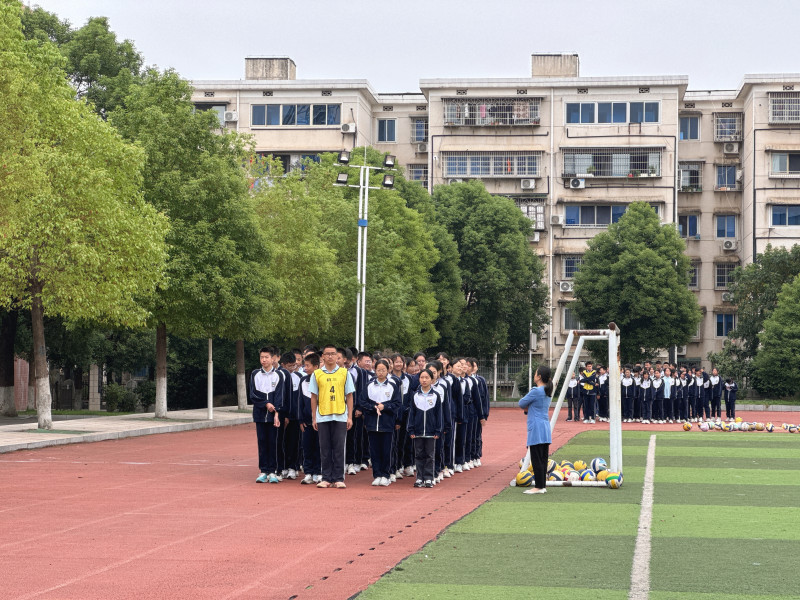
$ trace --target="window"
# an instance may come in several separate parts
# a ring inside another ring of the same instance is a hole
[[[590,174],[594,177],[614,177],[618,178],[649,177],[661,177],[661,148],[598,147],[588,148],[567,148],[563,150],[564,163],[562,177],[573,177],[585,174]]]
[[[580,322],[577,317],[574,313],[573,309],[568,307],[564,307],[563,309],[564,329],[565,333],[570,330],[579,330],[583,328]]]
[[[699,277],[700,261],[692,261],[689,272],[689,281],[688,285],[689,289],[699,289]]]
[[[737,175],[737,165],[716,165],[716,181],[715,190],[720,191],[734,191],[738,190]]]
[[[339,125],[341,120],[341,104],[321,104],[317,105],[301,104],[269,104],[265,105],[251,105],[251,126],[282,126]]]
[[[771,220],[772,226],[800,225],[800,205],[772,205],[772,218]]]
[[[730,332],[735,328],[735,314],[716,314],[716,337],[727,337]]]
[[[538,125],[540,121],[540,106],[541,98],[472,98],[468,99],[460,98],[444,98],[443,102],[444,106],[444,125],[449,126],[523,126]]]
[[[714,132],[714,142],[731,142],[742,141],[743,137],[743,113],[714,113],[714,120],[715,127]]]
[[[413,181],[416,181],[421,183],[423,187],[428,188],[428,164],[409,164],[407,167],[408,178]]]
[[[800,123],[800,92],[772,92],[768,94],[769,98],[769,124],[795,123]]]
[[[537,198],[525,197],[511,197],[522,212],[532,223],[532,228],[539,231],[543,231],[546,229],[545,216],[545,206],[546,196],[537,195]]]
[[[607,227],[609,224],[618,222],[626,210],[626,205],[599,205],[567,204],[565,207],[565,226],[580,226]]]
[[[562,279],[573,279],[582,262],[582,256],[578,255],[572,255],[562,257]]]
[[[718,215],[716,219],[717,221],[716,234],[717,238],[736,238],[736,219],[735,215]]]
[[[702,163],[696,162],[681,162],[679,165],[680,186],[679,191],[686,193],[702,192]]]
[[[565,120],[567,124],[589,124],[632,123],[659,123],[660,102],[571,102],[566,104]]]
[[[697,116],[685,116],[680,118],[680,140],[699,140],[699,124],[700,118]]]
[[[777,177],[796,176],[800,176],[800,152],[798,153],[772,153],[771,162],[770,176]]]
[[[535,151],[512,151],[510,152],[443,152],[444,177],[456,177],[461,176],[495,178],[539,177],[542,152]]]
[[[716,275],[715,282],[715,289],[728,289],[729,286],[732,280],[732,275],[737,265],[736,263],[717,263],[715,266]]]
[[[411,142],[414,143],[425,142],[428,138],[428,118],[412,118],[411,123]]]
[[[698,215],[684,215],[678,217],[678,223],[679,233],[682,238],[688,238],[699,239],[698,228]]]
[[[217,113],[220,128],[225,126],[224,114],[228,106],[224,104],[217,105],[205,104],[195,104],[195,110],[200,112],[211,111]]]
[[[395,129],[396,119],[378,119],[378,142],[395,142],[396,140]]]

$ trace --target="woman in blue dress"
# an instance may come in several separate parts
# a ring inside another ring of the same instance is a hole
[[[534,487],[523,492],[527,494],[538,494],[546,492],[546,468],[549,455],[549,446],[551,442],[551,434],[548,414],[553,388],[551,381],[551,372],[549,367],[543,365],[538,367],[533,378],[534,386],[519,402],[520,408],[524,409],[527,415],[527,444],[529,448],[534,477]]]

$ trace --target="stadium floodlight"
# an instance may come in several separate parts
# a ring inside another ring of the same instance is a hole
[[[338,185],[347,185],[348,179],[348,173],[344,172],[340,172],[337,176],[336,183]]]
[[[338,158],[338,162],[341,164],[349,164],[350,158],[350,152],[348,151],[344,151],[344,150],[339,153]]]
[[[390,174],[385,174],[383,180],[383,184],[382,182],[383,187],[389,189],[393,188],[394,182],[394,175]]]
[[[386,155],[384,161],[384,165],[383,163],[384,168],[390,169],[394,168],[396,159],[397,158],[393,155],[388,154],[390,155]]]

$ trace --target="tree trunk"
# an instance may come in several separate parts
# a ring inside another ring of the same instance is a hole
[[[14,392],[15,367],[14,344],[16,333],[18,315],[16,309],[3,313],[0,322],[0,414],[7,416],[13,416],[17,415]]]
[[[157,328],[156,347],[156,387],[155,418],[167,418],[167,335],[166,324],[162,322],[158,324]]]
[[[30,359],[28,362],[28,389],[26,407],[28,411],[36,410],[36,399],[35,376],[35,372],[33,360],[34,352],[32,347],[30,354]]]
[[[38,428],[43,429],[52,429],[51,396],[48,365],[44,333],[43,308],[39,290],[34,288],[31,311],[34,348],[34,364],[36,388],[36,404],[38,420]]]
[[[236,341],[236,376],[237,390],[238,408],[241,410],[247,410],[247,397],[245,365],[244,345],[244,341],[240,339]]]

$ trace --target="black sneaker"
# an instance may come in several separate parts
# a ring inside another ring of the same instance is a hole
[[[427,480],[426,482],[425,480],[424,487],[427,488],[433,488],[434,486],[433,482],[429,480]]]
[[[414,482],[414,487],[417,488],[425,487],[422,480],[416,480],[415,484]]]

